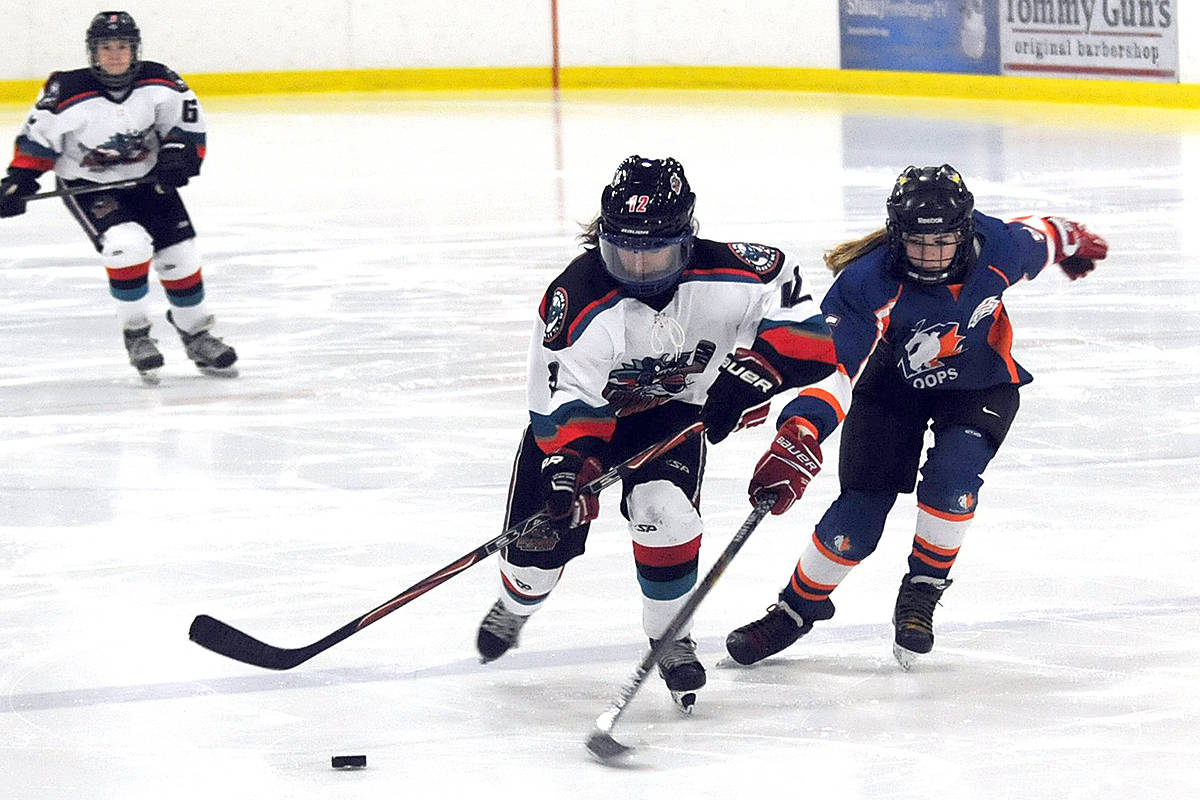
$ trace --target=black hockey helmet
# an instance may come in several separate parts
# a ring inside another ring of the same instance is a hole
[[[95,16],[88,28],[86,36],[86,45],[91,72],[105,86],[112,89],[123,89],[131,85],[140,68],[141,35],[140,31],[131,15],[123,11],[102,11]],[[132,57],[129,68],[119,75],[112,75],[101,69],[97,50],[100,43],[114,39],[129,42]]]
[[[602,192],[598,236],[601,257],[608,272],[633,296],[646,297],[661,293],[675,285],[690,257],[694,238],[693,214],[695,199],[680,163],[673,158],[653,159],[632,155],[622,161],[609,185]]]
[[[958,280],[975,261],[973,213],[974,209],[973,196],[967,189],[959,172],[949,164],[922,167],[908,166],[899,176],[886,203],[888,239],[891,265],[898,277],[925,285],[937,285]],[[951,244],[956,245],[952,256],[942,256]]]

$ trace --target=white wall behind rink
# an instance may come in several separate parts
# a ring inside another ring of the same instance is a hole
[[[143,32],[145,58],[166,62],[185,76],[198,73],[426,67],[548,67],[552,64],[551,0],[259,0],[206,0],[196,3],[159,0],[0,0],[5,46],[0,49],[0,79],[42,79],[51,71],[85,64],[84,32],[96,11],[116,7],[132,13]],[[835,67],[838,60],[836,1],[828,0],[558,0],[560,53],[565,66],[708,65]]]
[[[551,0],[233,0],[207,0],[197,3],[157,0],[0,0],[5,47],[0,48],[0,79],[42,79],[53,70],[84,65],[84,33],[92,16],[102,8],[120,8],[133,14],[143,32],[145,58],[166,62],[185,76],[199,73],[442,67],[549,67],[552,62]],[[557,0],[561,66],[703,66],[707,65],[835,68],[839,67],[838,0]],[[1181,0],[1174,5],[1180,32],[1180,73],[1185,82],[1200,82],[1200,19],[1178,13]]]

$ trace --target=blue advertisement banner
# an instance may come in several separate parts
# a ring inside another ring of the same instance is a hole
[[[841,68],[860,69],[981,74],[996,75],[1000,70],[997,0],[840,0]]]

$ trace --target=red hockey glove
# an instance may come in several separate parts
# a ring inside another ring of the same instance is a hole
[[[583,457],[574,450],[561,449],[544,458],[541,469],[541,485],[546,510],[553,520],[560,523],[565,522],[572,528],[595,519],[599,512],[599,495],[579,492],[580,488],[600,475],[603,471],[600,462],[594,457]]]
[[[769,401],[782,385],[782,377],[759,353],[740,348],[725,358],[717,378],[709,389],[702,415],[709,441],[715,444],[721,441],[734,431],[760,424],[769,416]]]
[[[809,483],[820,471],[822,458],[820,445],[814,437],[800,426],[798,417],[793,417],[780,427],[770,448],[758,462],[750,482],[748,491],[751,504],[756,505],[763,493],[774,493],[778,496],[770,512],[775,515],[782,514],[797,500],[802,496]]]
[[[1108,247],[1105,239],[1089,231],[1081,224],[1059,217],[1045,217],[1045,221],[1052,226],[1057,236],[1055,256],[1054,260],[1072,281],[1085,276],[1095,268],[1095,262],[1106,258]]]

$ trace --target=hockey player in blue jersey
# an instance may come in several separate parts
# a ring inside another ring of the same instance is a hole
[[[13,159],[0,185],[0,218],[24,214],[28,197],[37,192],[39,175],[53,170],[60,188],[99,187],[97,191],[64,197],[64,203],[102,257],[129,360],[147,382],[154,383],[164,360],[152,336],[147,301],[149,271],[153,265],[170,306],[166,316],[181,338],[186,354],[201,371],[221,375],[235,375],[236,351],[211,333],[215,321],[208,308],[192,222],[177,190],[198,174],[205,154],[206,126],[196,95],[178,75],[160,63],[140,59],[141,32],[128,12],[106,11],[94,16],[85,37],[90,67],[52,73],[16,140]],[[128,188],[103,189],[102,185],[150,177],[154,179]]]
[[[839,466],[840,494],[820,519],[789,580],[765,617],[730,632],[725,645],[735,661],[748,665],[781,651],[835,612],[830,595],[854,567],[875,550],[896,496],[916,490],[918,513],[913,545],[894,609],[894,655],[906,669],[934,645],[932,617],[978,504],[983,472],[1003,442],[1019,406],[1019,388],[1033,379],[1011,354],[1012,328],[1001,297],[1014,283],[1036,277],[1048,264],[1057,263],[1072,280],[1086,275],[1107,253],[1107,242],[1077,223],[1058,217],[1027,217],[1008,223],[975,211],[973,198],[956,169],[945,165],[904,169],[886,203],[887,227],[826,253],[826,263],[837,277],[820,305],[834,336],[839,370],[823,383],[805,389],[781,411],[776,439],[757,465],[749,486],[751,499],[765,490],[784,491],[774,513],[781,513],[809,482],[820,452],[818,444],[842,424]],[[917,476],[927,430],[930,426],[934,439]]]
[[[549,529],[527,534],[501,553],[499,597],[478,628],[477,647],[484,663],[499,658],[517,644],[520,630],[557,585],[567,561],[583,553],[590,521],[599,513],[597,497],[579,494],[579,488],[603,471],[702,419],[710,441],[717,442],[739,427],[765,421],[770,397],[783,389],[805,386],[832,374],[836,360],[831,334],[791,255],[759,244],[717,242],[697,237],[693,217],[694,197],[679,161],[635,156],[623,160],[601,197],[601,212],[581,238],[585,248],[547,288],[532,333],[527,390],[530,421],[517,454],[505,522],[507,528],[544,509],[555,521]],[[620,509],[628,521],[636,572],[643,599],[643,630],[652,641],[659,639],[695,588],[702,528],[699,500],[705,457],[703,437],[688,439],[663,456],[640,467],[623,482]],[[706,677],[688,629],[660,657],[658,669],[672,695],[687,710]]]

